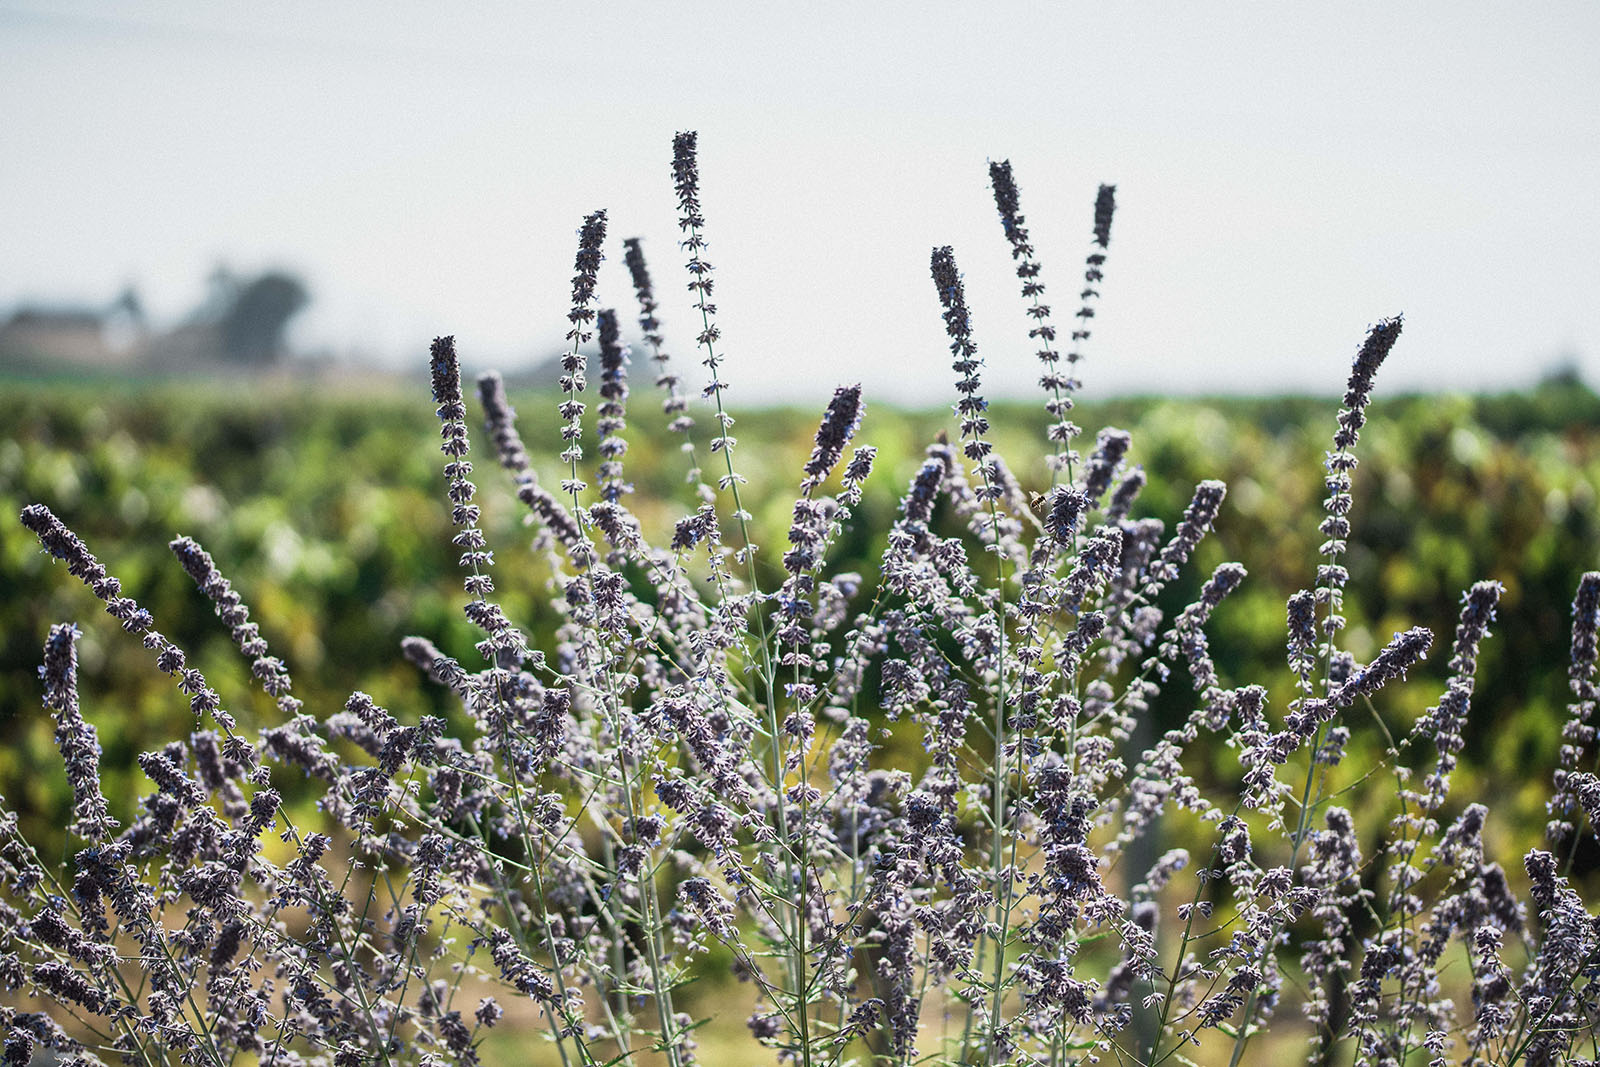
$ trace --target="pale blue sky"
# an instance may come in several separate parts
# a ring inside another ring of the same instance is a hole
[[[693,333],[676,245],[669,147],[676,129],[700,130],[704,203],[735,395],[818,400],[838,381],[862,379],[874,397],[923,403],[949,397],[951,380],[926,260],[932,244],[956,246],[992,393],[1026,393],[1034,377],[1022,309],[987,184],[986,160],[1011,158],[1047,281],[1064,322],[1077,290],[1097,183],[1117,183],[1119,204],[1099,319],[1083,373],[1087,391],[1338,389],[1367,323],[1404,309],[1409,325],[1380,386],[1475,388],[1525,383],[1567,352],[1600,382],[1600,4],[1275,4],[677,3],[415,5],[400,3],[0,3],[0,310],[25,300],[106,301],[133,280],[159,318],[191,308],[213,263],[293,266],[309,278],[316,302],[296,328],[300,343],[418,360],[435,333],[453,332],[470,363],[511,366],[548,351],[564,325],[576,225],[587,210],[609,208],[613,228],[601,299],[631,309],[619,238],[644,236],[674,354],[690,358]]]

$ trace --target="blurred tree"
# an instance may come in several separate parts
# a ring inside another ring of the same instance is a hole
[[[289,320],[309,302],[309,293],[299,278],[285,272],[269,271],[244,284],[238,284],[230,302],[222,309],[218,319],[224,357],[231,362],[247,364],[264,364],[274,362],[283,355],[283,341]]]
[[[197,308],[178,326],[151,339],[146,351],[146,363],[153,369],[167,373],[186,373],[223,363],[245,368],[263,368],[279,362],[286,354],[285,337],[290,320],[309,303],[309,290],[296,274],[272,269],[252,277],[240,275],[221,263],[208,275],[206,295]]]

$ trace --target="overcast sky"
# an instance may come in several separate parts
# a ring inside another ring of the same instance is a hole
[[[928,403],[952,394],[928,248],[951,243],[964,272],[990,391],[1025,394],[1035,376],[1020,298],[987,183],[987,160],[1012,159],[1047,284],[1065,323],[1080,282],[1097,183],[1115,182],[1119,198],[1100,310],[1083,373],[1087,394],[1144,390],[1337,390],[1368,323],[1403,309],[1408,324],[1381,386],[1471,388],[1524,384],[1571,355],[1600,383],[1600,4],[1342,3],[1338,4],[648,3],[51,3],[0,3],[0,311],[24,302],[105,303],[133,282],[159,321],[193,308],[212,265],[295,268],[307,277],[315,302],[295,327],[297,344],[419,362],[433,335],[452,331],[469,363],[510,367],[548,353],[563,329],[577,225],[586,212],[605,206],[613,222],[600,299],[631,309],[619,239],[640,234],[658,281],[671,350],[692,359],[693,334],[676,235],[670,169],[672,133],[699,129],[704,202],[732,383],[740,395],[815,400],[840,381],[861,379],[876,398]]]

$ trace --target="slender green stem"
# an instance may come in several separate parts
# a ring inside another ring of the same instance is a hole
[[[760,678],[764,682],[772,768],[771,786],[775,794],[775,814],[779,840],[787,843],[790,839],[786,813],[784,756],[777,714],[775,670],[766,619],[762,604],[747,516],[739,489],[740,480],[733,467],[731,446],[728,436],[729,421],[724,407],[721,387],[715,387],[710,390],[714,401],[728,488],[732,496],[753,603],[751,607],[761,659]],[[799,901],[791,901],[790,936],[799,949],[790,956],[791,987],[798,999],[799,1032],[797,1036],[803,1067],[811,1067],[810,1035],[805,1000],[804,895]],[[702,291],[696,305],[702,320],[701,346],[705,349],[713,383],[717,382],[718,360],[712,335],[710,313]],[[790,889],[795,885],[795,858],[790,850],[785,849],[785,876]],[[690,226],[689,230],[692,247],[699,248],[699,228]]]

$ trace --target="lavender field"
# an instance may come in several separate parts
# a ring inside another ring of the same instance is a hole
[[[596,210],[578,230],[565,354],[553,389],[514,393],[445,335],[431,343],[427,385],[375,395],[21,382],[0,398],[3,612],[0,706],[0,979],[6,1062],[258,1064],[696,1063],[1256,1063],[1590,1063],[1600,1022],[1595,667],[1600,605],[1600,399],[1571,375],[1516,395],[1382,397],[1383,363],[1406,339],[1399,315],[1351,325],[1351,372],[1319,398],[1078,400],[1112,245],[1115,193],[1101,186],[1076,260],[1035,251],[1008,162],[988,170],[1021,301],[1014,323],[973,323],[955,249],[931,249],[929,314],[942,314],[953,412],[897,410],[842,382],[805,410],[738,410],[726,394],[740,367],[722,349],[694,134],[673,141],[681,262],[651,262]],[[1003,329],[1027,333],[1042,386],[1033,403],[986,401],[984,338]],[[654,280],[691,299],[693,334],[664,338]],[[604,257],[626,260],[634,292],[597,292]]]

